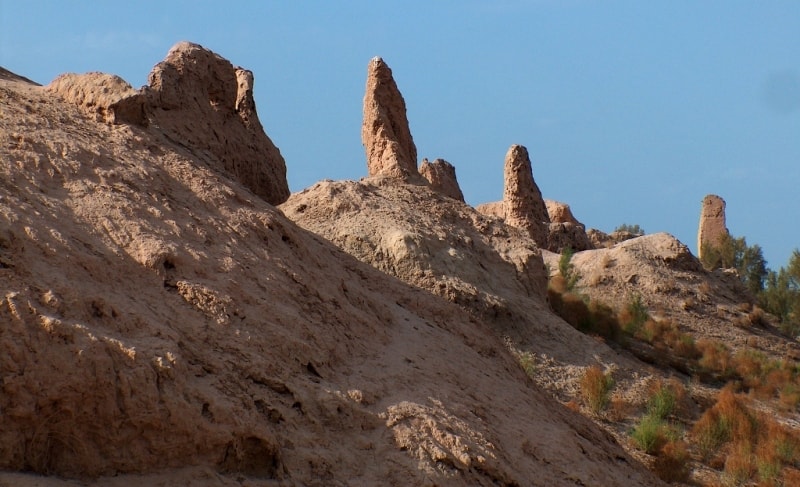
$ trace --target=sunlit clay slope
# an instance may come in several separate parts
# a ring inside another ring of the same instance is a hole
[[[265,486],[282,485],[517,485],[659,485],[659,481],[622,451],[614,440],[590,421],[562,406],[529,380],[481,313],[471,313],[440,297],[382,273],[289,221],[273,205],[287,197],[282,158],[261,129],[251,100],[252,76],[199,46],[181,43],[151,73],[149,89],[134,90],[119,78],[97,74],[74,76],[42,88],[5,72],[0,77],[0,465],[0,485],[156,485]]]

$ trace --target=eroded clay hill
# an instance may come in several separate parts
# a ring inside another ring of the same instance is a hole
[[[216,63],[217,56],[194,45],[176,47],[150,78],[162,96],[143,101],[144,117],[138,123],[96,112],[70,93],[97,93],[95,81],[127,89],[117,78],[71,79],[68,90],[40,87],[9,75],[0,76],[0,416],[0,483],[11,485],[227,485],[660,485],[596,425],[562,406],[529,380],[484,317],[493,310],[476,288],[474,313],[367,266],[290,221],[262,198],[213,139],[198,148],[175,140],[184,129],[225,138],[243,129],[256,130],[253,118],[236,116],[235,127],[198,107],[248,113],[247,85],[253,80]],[[460,264],[476,247],[488,253],[482,263],[499,266],[515,278],[514,293],[533,297],[543,319],[551,316],[540,297],[545,276],[537,248],[503,244],[508,228],[464,212],[473,224],[452,228],[455,241],[439,245],[449,263]],[[455,207],[440,204],[425,186],[383,192],[370,185],[319,185],[318,192],[357,195],[339,202],[384,208],[391,198],[425,199],[445,213]],[[411,264],[416,237],[403,227],[385,234],[386,262],[406,263],[423,280],[428,264]],[[175,60],[189,55],[209,61],[225,81],[224,93],[205,85],[217,75],[170,67]],[[452,285],[456,302],[470,294],[463,278]],[[183,117],[170,127],[165,102]],[[118,100],[104,105],[117,114]],[[308,206],[306,214],[326,211]],[[271,185],[286,186],[279,176]],[[449,216],[455,225],[463,215]]]

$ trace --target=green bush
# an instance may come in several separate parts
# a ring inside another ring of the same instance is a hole
[[[632,225],[626,224],[622,224],[614,229],[614,232],[627,232],[636,235],[644,235],[646,231],[637,224]]]
[[[633,429],[631,436],[634,442],[639,449],[651,455],[659,451],[662,446],[666,443],[667,439],[665,432],[667,425],[663,419],[649,414],[646,414]]]
[[[666,419],[675,410],[677,396],[673,388],[668,385],[660,382],[649,399],[647,406],[647,415],[660,419]]]

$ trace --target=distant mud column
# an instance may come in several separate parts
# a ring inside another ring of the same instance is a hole
[[[702,261],[705,246],[715,247],[719,245],[721,238],[729,234],[726,224],[726,217],[725,213],[726,203],[722,197],[715,195],[707,195],[703,200],[699,225],[698,236],[698,256]]]
[[[448,162],[442,159],[437,159],[430,163],[427,159],[423,159],[419,172],[430,184],[434,190],[451,198],[464,202],[464,197],[457,181],[455,167]]]
[[[505,220],[507,224],[527,231],[540,248],[547,248],[550,220],[545,202],[539,189],[534,180],[530,161],[527,149],[520,145],[512,145],[506,154],[504,170],[504,193],[503,204],[505,212]]]
[[[375,57],[369,63],[366,89],[363,106],[362,140],[366,153],[369,176],[381,176],[401,179],[407,181],[421,178],[417,169],[417,153],[408,123],[405,102],[393,78],[391,68],[379,57]]]

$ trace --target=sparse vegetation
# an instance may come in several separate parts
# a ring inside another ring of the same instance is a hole
[[[623,306],[616,310],[569,287],[566,277],[575,272],[568,253],[559,263],[560,273],[551,278],[548,294],[554,311],[574,327],[588,334],[598,335],[625,347],[644,360],[664,366],[673,367],[712,387],[723,387],[714,404],[703,407],[704,401],[685,401],[687,391],[679,381],[656,381],[650,390],[644,412],[631,426],[629,432],[632,445],[653,457],[652,469],[666,482],[685,482],[689,480],[692,462],[699,461],[718,471],[720,485],[789,485],[800,476],[800,442],[795,434],[773,419],[755,411],[765,407],[794,414],[800,407],[800,366],[793,360],[777,358],[758,348],[733,348],[736,344],[708,338],[694,338],[661,312],[653,318],[641,294],[632,292]],[[732,239],[733,252],[726,251],[719,262],[734,262],[745,284],[759,298],[733,307],[721,305],[714,297],[717,289],[709,279],[699,282],[696,296],[686,307],[693,309],[710,304],[716,317],[742,328],[769,328],[772,321],[769,306],[783,310],[779,317],[785,331],[797,333],[800,326],[794,324],[800,313],[800,252],[795,253],[789,266],[760,280],[765,270],[759,246],[748,247],[744,239]],[[602,417],[615,422],[629,422],[637,409],[636,404],[627,402],[623,394],[610,401],[613,380],[598,367],[590,367],[580,381],[581,404],[595,416],[610,408]]]
[[[680,433],[677,427],[668,422],[667,418],[675,411],[678,399],[678,383],[666,383],[662,381],[657,381],[652,388],[647,404],[647,409],[645,414],[636,425],[631,433],[631,437],[638,448],[649,454],[657,454],[670,442],[677,441],[680,437]],[[681,395],[683,391],[681,387]]]
[[[645,235],[645,230],[637,224],[630,225],[624,223],[614,229],[614,232],[627,232],[636,235]]]
[[[632,336],[636,336],[643,325],[649,318],[649,313],[646,306],[643,303],[641,295],[637,293],[631,296],[631,299],[620,315],[620,321],[623,331]]]
[[[662,419],[648,414],[643,416],[632,432],[631,437],[639,449],[651,455],[656,453],[667,441],[667,423]]]
[[[560,276],[564,279],[567,290],[572,291],[575,287],[581,276],[574,268],[574,266],[571,262],[574,252],[570,246],[564,248],[559,259],[559,263],[558,267]]]
[[[595,414],[602,412],[609,404],[611,393],[615,383],[610,372],[603,372],[598,366],[594,365],[587,368],[581,380],[580,385],[581,394],[585,405]]]
[[[794,250],[787,265],[775,271],[768,269],[761,247],[757,244],[749,246],[744,237],[735,238],[725,234],[716,245],[703,244],[701,264],[708,270],[719,268],[735,268],[744,285],[757,300],[762,309],[780,318],[781,331],[792,337],[796,337],[800,332],[800,250]],[[764,314],[752,316],[750,324],[763,324]]]

